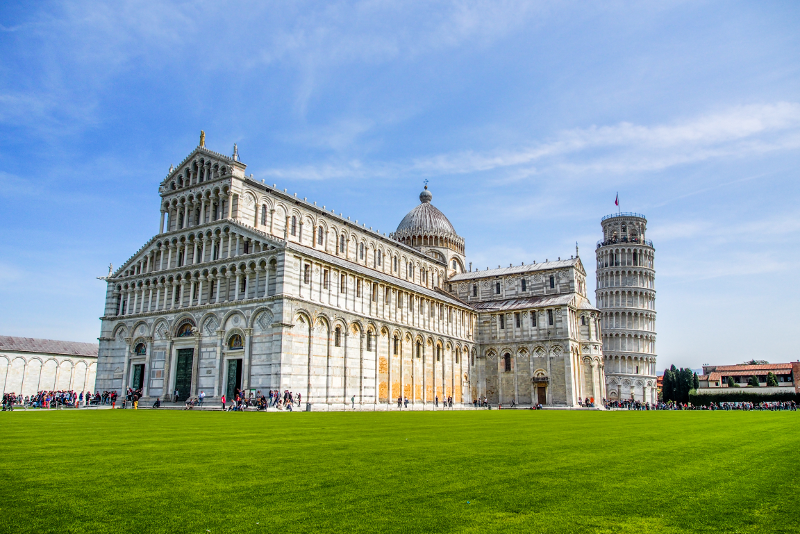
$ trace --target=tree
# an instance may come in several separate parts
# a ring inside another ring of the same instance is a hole
[[[769,362],[765,360],[761,360],[751,359],[751,360],[744,362],[739,365],[756,365],[769,364]]]
[[[738,387],[734,380],[735,379],[731,376],[728,376],[726,380],[727,384],[727,386],[731,388],[736,387]]]
[[[767,387],[778,387],[778,381],[776,376],[773,372],[769,372],[766,379],[766,383]]]
[[[752,375],[748,381],[748,386],[757,387],[759,387],[759,383],[758,378],[756,375]]]
[[[693,382],[693,389],[699,389],[699,378],[697,374],[698,373],[694,373]]]
[[[664,402],[675,401],[675,366],[674,365],[669,369],[665,369],[662,382],[662,398]]]

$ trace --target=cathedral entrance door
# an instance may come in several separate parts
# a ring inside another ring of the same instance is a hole
[[[236,391],[241,388],[242,382],[241,383],[242,375],[242,359],[232,359],[228,360],[227,369],[226,396],[230,401],[235,400]]]
[[[185,400],[190,396],[191,392],[192,371],[193,361],[193,349],[178,349],[177,354],[176,376],[175,389],[178,393],[178,400]]]
[[[145,364],[138,364],[133,366],[132,380],[132,384],[131,386],[133,390],[138,390],[143,388]]]
[[[537,395],[538,403],[544,405],[547,403],[546,400],[546,387],[540,385],[537,389]]]

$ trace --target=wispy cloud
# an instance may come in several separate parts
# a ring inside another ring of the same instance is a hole
[[[265,170],[266,175],[301,179],[357,178],[393,174],[399,177],[411,175],[428,176],[460,175],[504,171],[493,178],[504,183],[522,180],[546,171],[558,171],[560,175],[609,173],[620,174],[653,171],[712,159],[739,158],[776,151],[800,148],[800,103],[780,102],[770,104],[747,105],[666,124],[647,126],[627,122],[606,126],[595,126],[564,131],[547,140],[531,143],[526,148],[483,151],[467,150],[405,161],[332,163]]]

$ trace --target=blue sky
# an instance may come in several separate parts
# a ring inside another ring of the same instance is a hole
[[[594,291],[594,250],[602,216],[615,211],[614,198],[619,190],[622,210],[646,213],[656,250],[659,367],[739,362],[753,357],[777,362],[800,359],[791,341],[799,285],[796,281],[800,227],[800,4],[793,2],[502,2],[301,2],[177,3],[122,0],[24,3],[4,2],[0,9],[0,180],[2,239],[0,258],[0,330],[2,334],[89,341],[97,338],[106,286],[95,278],[126,260],[159,229],[158,182],[197,145],[200,129],[205,129],[208,148],[229,154],[236,142],[249,173],[388,233],[416,203],[423,180],[428,179],[434,200],[466,240],[468,261],[482,268],[570,256],[577,240]]]

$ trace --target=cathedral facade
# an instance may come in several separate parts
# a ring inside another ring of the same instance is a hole
[[[145,399],[177,395],[180,400],[204,392],[208,400],[241,391],[293,390],[314,410],[359,409],[396,409],[398,397],[407,398],[410,409],[426,409],[449,398],[461,406],[484,396],[492,403],[571,407],[588,398],[598,400],[606,396],[599,313],[586,298],[585,272],[579,258],[482,271],[465,268],[465,241],[433,203],[427,186],[420,195],[420,203],[403,218],[396,231],[387,236],[325,208],[248,177],[236,151],[229,157],[206,149],[203,137],[199,146],[160,183],[161,220],[159,232],[105,280],[108,284],[100,338],[96,389],[105,390],[141,389]]]

